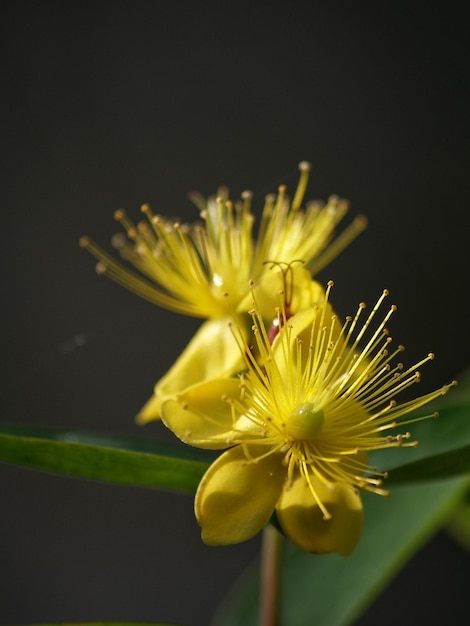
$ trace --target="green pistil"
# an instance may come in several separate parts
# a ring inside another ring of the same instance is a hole
[[[314,438],[322,429],[324,422],[324,415],[323,410],[319,408],[313,403],[307,402],[296,406],[291,413],[288,419],[287,426],[289,435],[299,440],[308,440]]]

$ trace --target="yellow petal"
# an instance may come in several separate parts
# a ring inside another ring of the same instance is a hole
[[[331,519],[325,519],[322,511],[313,496],[304,478],[299,476],[289,488],[284,490],[277,507],[277,513],[279,521],[284,531],[291,541],[303,550],[317,554],[336,552],[343,556],[348,556],[355,548],[359,540],[363,526],[363,513],[361,499],[354,489],[346,485],[337,483],[333,484],[331,490],[315,477],[311,479],[312,485],[318,497],[330,515]]]
[[[230,397],[235,398],[240,395],[240,383],[238,378],[228,378],[224,379],[214,379],[190,387],[177,395],[176,399],[169,399],[164,401],[161,408],[162,422],[184,442],[196,447],[211,449],[222,449],[231,446],[233,421],[231,404],[225,398]]]
[[[325,291],[322,285],[316,281],[312,280],[309,273],[302,268],[294,268],[293,289],[291,294],[290,311],[293,314],[313,305],[324,301],[325,297]]]
[[[161,407],[163,402],[189,387],[203,381],[215,378],[229,377],[243,369],[243,359],[229,326],[229,318],[218,319],[206,321],[196,333],[186,348],[164,377],[159,380],[154,389],[154,394],[137,415],[136,420],[140,425],[160,418]]]
[[[309,272],[299,265],[293,265],[287,273],[277,266],[270,268],[268,263],[268,268],[253,289],[253,293],[247,294],[238,307],[238,312],[247,311],[253,307],[253,296],[256,301],[258,311],[264,320],[271,320],[276,316],[275,311],[281,304],[283,300],[280,294],[284,292],[289,304],[290,313],[294,313],[311,306],[316,303],[323,302],[325,298],[325,292],[320,283],[313,281]]]
[[[256,462],[248,462],[241,446],[237,446],[224,453],[212,464],[200,483],[195,500],[195,513],[202,530],[202,540],[209,545],[222,545],[239,543],[248,540],[259,532],[269,521],[282,489],[286,474],[286,469],[282,463],[282,455],[272,454]],[[250,452],[254,455],[266,452],[266,447],[250,447]]]
[[[341,326],[335,317],[331,305],[323,300],[320,304],[311,306],[296,313],[288,319],[288,328],[283,331],[287,336],[283,338],[279,335],[275,338],[272,347],[273,356],[281,372],[288,372],[292,367],[293,362],[301,370],[305,369],[307,360],[309,356],[309,345],[316,351],[316,361],[321,362],[321,355],[326,355],[331,347],[331,343],[340,340]],[[303,346],[300,356],[300,361],[298,361],[299,345]],[[287,343],[289,350],[285,349]]]

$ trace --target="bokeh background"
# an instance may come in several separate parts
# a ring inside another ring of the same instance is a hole
[[[368,231],[318,277],[335,280],[334,302],[341,315],[353,312],[361,299],[371,304],[386,286],[400,309],[391,326],[393,336],[407,347],[407,363],[433,350],[438,359],[423,372],[422,392],[452,380],[468,363],[468,223],[469,201],[468,48],[467,21],[454,7],[374,2],[191,2],[101,0],[76,2],[10,2],[1,19],[2,73],[2,317],[0,398],[1,420],[163,439],[171,437],[156,423],[139,430],[132,419],[200,322],[160,310],[94,273],[94,262],[77,244],[84,232],[106,245],[116,230],[112,212],[121,206],[137,218],[141,203],[148,201],[157,212],[190,220],[197,218],[186,192],[196,189],[207,195],[227,183],[235,199],[247,188],[254,192],[254,206],[261,207],[264,195],[285,182],[292,191],[297,181],[297,162],[308,159],[313,165],[308,198],[325,198],[333,192],[352,200],[351,214],[365,213],[370,219]],[[259,551],[259,537],[241,546],[214,549],[202,545],[189,497],[116,487],[31,472],[2,465],[0,469],[0,624],[65,621],[124,620],[172,621],[193,626],[205,626],[229,587]],[[361,626],[422,623],[455,623],[466,601],[470,558],[444,533],[429,543],[359,622]]]

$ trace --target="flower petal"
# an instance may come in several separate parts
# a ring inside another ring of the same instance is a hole
[[[274,453],[257,461],[248,461],[242,446],[237,446],[224,453],[211,466],[200,483],[195,500],[195,513],[202,530],[202,540],[209,545],[223,545],[239,543],[248,540],[258,533],[269,521],[282,489],[286,474],[286,469],[282,463],[282,455]],[[252,446],[249,450],[253,457],[266,451],[266,447]]]
[[[270,269],[268,264],[268,268],[253,288],[253,293],[248,293],[238,306],[238,312],[247,311],[253,307],[253,296],[256,301],[258,311],[265,320],[272,320],[276,315],[275,311],[283,301],[282,292],[289,291],[286,295],[289,300],[290,312],[294,313],[325,300],[325,292],[322,286],[316,281],[312,280],[310,273],[299,265],[292,266],[287,274],[277,266]]]
[[[161,406],[161,417],[164,424],[178,436],[182,441],[193,446],[210,449],[222,449],[231,446],[233,421],[231,404],[227,401],[228,397],[237,398],[240,394],[240,381],[236,378],[227,378],[225,379],[213,379],[188,388],[182,392],[174,399],[166,399]]]
[[[343,556],[348,556],[355,548],[359,540],[363,526],[363,516],[362,503],[360,497],[355,490],[345,484],[333,483],[331,490],[315,477],[311,478],[312,487],[320,500],[331,516],[331,519],[325,519],[321,509],[315,500],[307,483],[304,478],[299,476],[290,487],[284,490],[277,507],[277,513],[279,521],[284,531],[291,541],[303,550],[317,554],[336,552]]]
[[[244,367],[241,353],[229,327],[229,317],[206,321],[196,333],[186,348],[167,373],[159,380],[154,389],[154,394],[138,414],[136,419],[138,423],[143,424],[160,418],[161,407],[163,402],[189,387],[203,381],[218,378],[233,376]]]

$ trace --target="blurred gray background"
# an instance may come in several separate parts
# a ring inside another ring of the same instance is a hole
[[[83,232],[106,245],[116,228],[112,214],[120,206],[136,217],[144,201],[160,213],[194,221],[197,215],[186,194],[194,188],[207,195],[226,183],[236,199],[245,188],[253,190],[255,207],[282,182],[294,189],[300,159],[313,164],[307,198],[325,198],[333,192],[352,200],[351,214],[366,213],[371,221],[366,233],[318,277],[335,280],[334,302],[342,316],[355,311],[358,301],[372,303],[385,286],[400,309],[391,326],[393,336],[407,347],[406,363],[434,350],[438,359],[423,371],[423,392],[453,379],[468,363],[468,217],[469,205],[468,44],[467,21],[447,4],[436,8],[366,2],[226,2],[115,1],[11,2],[1,19],[2,73],[2,320],[0,398],[1,420],[171,440],[159,423],[139,429],[132,419],[200,322],[160,310],[94,273],[94,261],[77,246]],[[201,544],[190,498],[69,479],[0,465],[0,624],[106,620],[172,621],[191,626],[204,626],[234,580],[259,552],[259,537],[241,546],[214,549]],[[470,558],[443,533],[430,543],[360,621],[361,626],[455,622],[466,601]],[[412,584],[413,602],[405,601]]]

